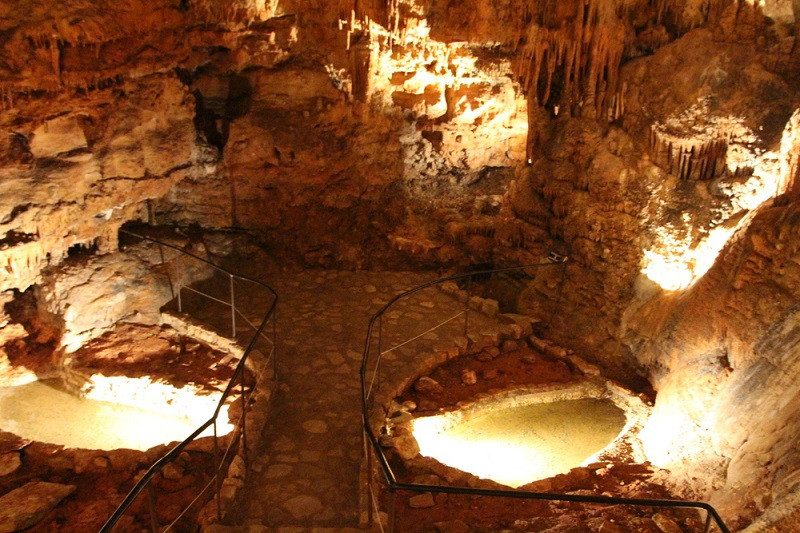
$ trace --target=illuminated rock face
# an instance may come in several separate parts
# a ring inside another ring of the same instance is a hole
[[[127,88],[130,94],[95,93],[64,103],[64,95],[26,102],[4,114],[4,131],[20,148],[19,160],[8,161],[9,151],[0,170],[2,177],[0,188],[0,255],[6,273],[0,280],[0,290],[25,290],[36,281],[42,269],[51,264],[59,264],[72,246],[96,247],[103,254],[117,248],[117,228],[130,219],[147,219],[147,201],[160,198],[177,182],[194,172],[193,165],[202,159],[201,149],[196,146],[191,95],[173,74],[160,74],[133,82]],[[41,110],[30,109],[37,105],[47,106]],[[48,115],[65,113],[51,120]],[[33,117],[24,114],[36,112]]]
[[[800,433],[797,375],[798,362],[796,296],[796,262],[787,259],[796,255],[796,205],[788,205],[765,208],[754,219],[745,234],[723,250],[716,264],[697,284],[677,297],[663,294],[645,305],[632,321],[632,340],[640,345],[639,357],[655,370],[652,375],[659,392],[655,412],[643,437],[652,461],[682,473],[704,463],[706,472],[716,472],[714,503],[734,517],[740,513],[749,518],[766,510],[773,519],[790,514],[797,504],[792,497],[800,465],[796,452],[790,452]],[[752,502],[749,512],[742,510],[742,502]]]
[[[97,256],[79,253],[63,262],[59,267],[45,270],[36,292],[38,309],[42,321],[55,330],[60,338],[60,348],[69,354],[121,322],[153,325],[161,323],[160,308],[174,298],[175,288],[211,276],[211,268],[169,249],[145,242],[128,248],[123,252],[114,252]],[[195,254],[202,255],[201,251],[194,249]]]
[[[796,72],[800,63],[791,2],[569,0],[560,2],[412,0],[351,2],[247,0],[112,2],[1,1],[0,131],[0,303],[12,302],[13,292],[37,286],[56,324],[67,324],[69,292],[85,314],[89,300],[70,290],[46,295],[60,280],[88,275],[59,268],[72,246],[81,245],[106,255],[88,265],[109,271],[127,268],[115,253],[118,228],[129,219],[251,229],[278,250],[318,266],[383,267],[538,262],[553,248],[571,257],[563,287],[557,274],[542,274],[519,293],[517,306],[550,324],[546,335],[601,362],[613,375],[632,380],[633,369],[649,377],[659,392],[653,424],[654,458],[672,467],[683,462],[706,465],[696,489],[705,495],[716,489],[722,503],[749,519],[794,490],[799,465],[790,445],[796,436],[798,363],[793,339],[797,219],[799,134]],[[132,314],[134,306],[56,330],[84,335]],[[19,337],[19,327],[0,312],[3,344]],[[685,430],[671,440],[658,434],[665,421]]]

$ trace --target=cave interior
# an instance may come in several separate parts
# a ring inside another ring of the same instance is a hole
[[[460,272],[553,264],[447,284],[386,319],[409,337],[441,321],[451,301],[465,301],[473,329],[505,323],[492,341],[473,336],[437,363],[386,358],[398,381],[383,410],[402,419],[462,407],[488,391],[525,384],[547,387],[592,375],[636,401],[637,435],[616,475],[613,461],[527,488],[537,491],[638,495],[710,502],[733,531],[800,531],[800,309],[800,148],[800,2],[794,0],[153,0],[0,0],[0,407],[0,531],[89,531],[99,529],[138,479],[177,439],[171,434],[135,450],[133,445],[68,444],[20,434],[11,409],[48,415],[41,424],[61,425],[56,396],[26,401],[18,388],[57,381],[66,392],[102,402],[131,390],[130,407],[198,414],[191,424],[203,422],[233,375],[242,350],[227,340],[231,309],[202,300],[201,292],[241,302],[241,318],[233,302],[233,333],[260,320],[243,309],[271,304],[272,296],[260,285],[216,271],[184,251],[276,288],[278,342],[254,355],[274,354],[275,372],[250,367],[240,375],[240,394],[227,397],[223,419],[252,421],[237,405],[251,386],[253,430],[222,481],[208,476],[211,449],[197,443],[160,474],[159,523],[168,524],[207,481],[209,506],[187,513],[193,528],[327,528],[332,531],[365,530],[386,519],[386,493],[365,505],[357,477],[363,465],[357,372],[370,316],[402,290]],[[650,509],[604,515],[567,506],[537,508],[481,501],[489,526],[467,504],[428,493],[391,500],[405,531],[703,531],[702,519]],[[407,451],[410,432],[397,425],[392,451],[399,469],[441,485],[461,476]],[[153,524],[143,497],[117,528],[136,531]],[[203,321],[223,320],[217,335],[176,317],[194,305]],[[151,399],[137,384],[146,376],[159,389]],[[257,396],[255,382],[274,384]],[[83,421],[86,433],[105,431]],[[140,234],[173,245],[164,249]]]

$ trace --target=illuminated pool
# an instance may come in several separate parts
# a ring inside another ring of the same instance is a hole
[[[459,421],[450,414],[414,419],[413,433],[420,447],[420,453],[463,471],[513,487],[517,487],[533,481],[554,476],[591,461],[620,435],[626,424],[626,413],[611,401],[603,399],[579,399],[517,406],[480,410],[467,420]]]
[[[98,449],[109,450],[122,448],[147,450],[157,445],[183,440],[209,417],[218,398],[199,397],[192,401],[187,393],[181,396],[198,405],[175,400],[176,394],[166,398],[164,385],[140,386],[140,379],[125,379],[126,388],[119,382],[107,390],[114,392],[114,401],[83,398],[65,392],[53,384],[39,381],[16,387],[0,388],[0,429],[35,441],[60,445],[70,448]],[[160,406],[146,400],[141,392],[154,389],[161,398]],[[220,435],[229,432],[233,427],[220,427]],[[220,419],[227,420],[226,405]]]

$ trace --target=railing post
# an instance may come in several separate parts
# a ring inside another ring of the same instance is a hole
[[[272,372],[273,380],[277,381],[277,366],[276,366],[277,348],[277,304],[273,310],[272,319],[272,354],[271,358]]]
[[[245,471],[247,471],[248,462],[247,445],[246,418],[246,410],[247,406],[245,388],[245,369],[243,366],[240,378],[241,404],[242,410],[242,456],[245,467]]]
[[[470,275],[467,279],[466,297],[465,306],[464,336],[468,342],[469,338],[468,336],[469,330],[469,314],[470,310],[471,288],[472,276]]]
[[[443,281],[466,280],[466,298],[464,312],[464,333],[469,341],[469,319],[473,277],[544,265],[544,264],[489,271],[477,271],[468,274],[443,278],[408,290],[400,294],[370,319],[368,334],[364,347],[365,353],[359,373],[362,398],[362,445],[367,469],[366,492],[370,500],[367,516],[369,526],[378,526],[382,533],[395,530],[395,524],[405,516],[402,508],[398,519],[398,492],[403,491],[407,495],[431,490],[430,486],[416,484],[396,483],[396,478],[380,444],[376,439],[383,433],[376,435],[370,431],[369,421],[375,399],[372,392],[376,379],[380,382],[382,357],[382,313],[398,300]],[[702,520],[701,510],[706,510],[704,533],[709,533],[712,522],[723,533],[729,533],[729,529],[715,509],[708,504],[700,502],[638,498],[624,498],[601,495],[583,495],[518,491],[452,486],[445,493],[468,495],[473,499],[481,497],[513,498],[559,502],[577,502],[605,505],[630,505],[640,508],[647,508],[651,514],[653,508],[689,508],[697,510],[696,519]],[[371,358],[377,334],[378,360],[373,365]],[[426,334],[427,332],[386,350],[392,351]],[[440,325],[456,320],[460,312]],[[380,520],[386,508],[386,521]],[[405,504],[401,498],[401,506],[405,509]],[[384,498],[385,490],[389,494]]]
[[[220,478],[221,468],[219,454],[219,448],[217,426],[216,420],[215,418],[213,423],[214,433],[214,457],[216,489],[217,515],[217,520],[222,521],[221,498],[221,476]]]
[[[152,226],[156,225],[155,211],[152,204],[152,200],[148,199],[146,202],[147,212],[148,224]]]
[[[148,505],[149,509],[151,526],[151,530],[155,533],[160,533],[161,529],[157,514],[156,505],[156,496],[154,484],[152,479],[147,483],[148,495]]]
[[[381,314],[379,318],[378,325],[378,345],[377,356],[378,358],[376,370],[377,389],[375,390],[380,390],[381,383],[382,365],[382,324],[383,314]]]
[[[395,511],[396,503],[396,491],[394,488],[390,487],[388,515],[387,526],[387,531],[392,533],[395,531],[396,509]]]
[[[232,338],[236,338],[236,314],[235,301],[234,280],[234,276],[231,274],[229,274],[230,282],[230,290],[231,308],[232,330]]]
[[[372,486],[372,452],[369,440],[365,428],[362,428],[363,451],[364,451],[366,462],[365,480],[367,485],[367,523],[368,527],[371,527],[374,518],[373,513],[373,500],[375,497]]]
[[[157,487],[153,476],[161,472],[164,464],[175,459],[182,449],[198,437],[213,423],[213,457],[214,479],[209,482],[216,485],[216,494],[217,520],[221,521],[223,513],[221,495],[223,476],[221,472],[225,465],[226,452],[224,456],[221,451],[221,443],[215,414],[214,419],[206,422],[166,455],[161,458],[165,461],[157,467],[153,465],[144,478],[135,484],[123,501],[100,529],[104,533],[110,533],[116,526],[119,520],[135,501],[147,491],[150,527],[155,532],[160,532],[164,527],[159,523],[157,493]],[[160,265],[167,278],[173,299],[175,299],[179,312],[183,312],[182,295],[182,286],[173,283],[164,254],[165,247],[195,259],[229,275],[230,280],[232,333],[236,335],[235,275],[210,262],[176,246],[120,229],[120,232],[157,244],[161,261]],[[246,413],[249,399],[259,382],[255,381],[254,386],[247,390],[244,373],[240,377],[240,385],[242,408],[242,443],[244,447],[243,458],[246,468],[248,462]],[[277,351],[277,315],[275,306],[279,297],[274,290],[262,283],[246,278],[240,278],[257,284],[267,289],[275,297],[270,308],[272,312],[272,367],[274,372],[276,366],[275,355]],[[268,339],[263,332],[270,317],[267,313],[256,330],[263,338]],[[193,291],[213,300],[225,304],[223,295],[219,298],[197,291]],[[225,388],[228,393],[235,391],[235,376],[229,383],[230,389]],[[194,505],[194,501],[184,508],[181,517]],[[207,492],[205,487],[197,497]],[[148,520],[143,513],[139,519]],[[247,316],[243,314],[245,321],[249,322]],[[187,283],[187,288],[193,290]]]
[[[172,296],[175,297],[175,292],[173,283],[168,271],[165,266],[165,262],[166,263],[162,244],[158,241],[158,246],[159,254],[161,262],[160,264],[164,269],[165,274],[166,274]]]

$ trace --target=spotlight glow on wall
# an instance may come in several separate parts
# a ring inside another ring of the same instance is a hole
[[[641,273],[667,291],[678,291],[688,288],[707,273],[724,247],[739,229],[746,227],[759,207],[784,192],[789,182],[790,169],[786,168],[796,136],[790,122],[784,131],[781,144],[781,153],[758,149],[759,136],[749,129],[744,118],[732,116],[713,116],[708,99],[701,99],[698,103],[661,124],[653,125],[661,146],[668,142],[672,152],[671,143],[702,146],[702,143],[724,138],[726,147],[720,164],[726,169],[726,173],[706,181],[681,180],[685,184],[694,184],[695,190],[688,189],[696,200],[705,199],[706,204],[687,208],[685,198],[679,193],[670,199],[663,195],[654,206],[660,213],[681,212],[680,216],[657,216],[660,226],[651,230],[652,242],[643,252]],[[676,137],[669,134],[671,130],[694,132],[697,137]],[[752,175],[738,175],[738,169],[752,169]]]

